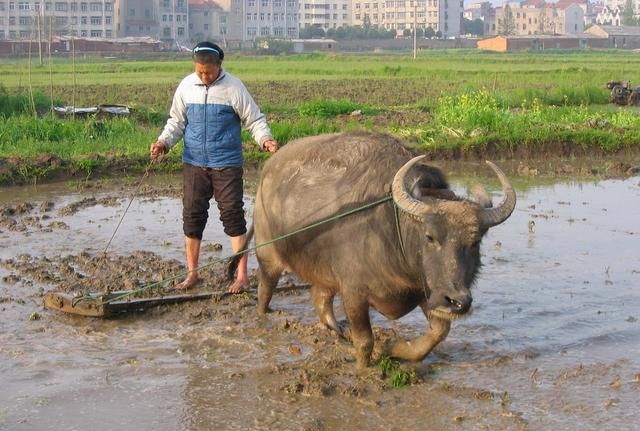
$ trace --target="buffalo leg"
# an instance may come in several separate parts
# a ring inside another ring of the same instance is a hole
[[[345,312],[350,325],[352,339],[356,352],[356,363],[358,368],[364,368],[368,366],[373,349],[374,341],[370,320],[369,311],[369,303],[364,299],[359,297],[349,296],[343,297]]]
[[[332,291],[323,287],[316,285],[312,285],[311,292],[313,301],[315,308],[320,320],[323,324],[337,333],[342,337],[344,337],[343,331],[339,326],[336,320],[333,307],[333,303],[335,295]]]
[[[451,324],[450,320],[444,319],[432,315],[428,317],[429,325],[429,329],[426,334],[409,341],[402,340],[395,343],[391,349],[390,356],[411,361],[422,361],[439,343],[445,339],[449,332]],[[428,315],[424,305],[422,310]]]
[[[281,270],[275,271],[260,262],[258,274],[258,311],[260,314],[264,314],[270,311],[269,304],[272,298],[276,286],[280,276]]]

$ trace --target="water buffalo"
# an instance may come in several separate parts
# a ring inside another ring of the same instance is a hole
[[[374,342],[369,315],[369,306],[374,308],[389,319],[398,319],[419,305],[429,321],[427,333],[410,341],[398,341],[391,347],[390,354],[394,357],[420,362],[448,334],[452,320],[467,313],[473,303],[470,289],[480,268],[480,243],[488,229],[505,221],[515,208],[516,196],[505,175],[492,163],[488,162],[499,178],[505,197],[498,207],[492,209],[490,200],[481,186],[473,201],[456,196],[439,169],[418,163],[419,158],[391,136],[362,132],[351,132],[304,138],[289,143],[265,163],[259,180],[253,217],[253,232],[258,245],[313,223],[353,209],[391,194],[394,199],[296,234],[256,250],[259,266],[258,309],[262,314],[266,312],[282,270],[289,269],[312,285],[312,298],[321,322],[337,332],[341,331],[334,316],[333,301],[336,294],[341,294],[355,349],[358,368],[368,366]]]

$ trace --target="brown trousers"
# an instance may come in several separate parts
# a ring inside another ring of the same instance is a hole
[[[243,171],[242,167],[206,168],[183,164],[183,229],[185,236],[201,240],[208,218],[209,202],[213,196],[216,200],[224,230],[227,235],[232,237],[239,236],[247,232],[243,206]]]

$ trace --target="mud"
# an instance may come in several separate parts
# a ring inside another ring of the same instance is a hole
[[[640,254],[636,253],[640,210],[640,177],[594,181],[541,180],[525,175],[513,178],[520,201],[510,221],[490,232],[483,244],[484,269],[474,292],[474,314],[454,324],[449,337],[423,363],[383,366],[385,348],[398,337],[412,338],[426,331],[426,320],[416,311],[393,323],[371,311],[376,341],[373,366],[365,370],[356,370],[351,344],[318,324],[306,285],[290,273],[282,279],[272,305],[275,311],[267,316],[256,315],[255,277],[248,292],[219,299],[165,306],[108,319],[87,319],[42,308],[42,297],[50,290],[79,293],[136,288],[184,274],[180,225],[180,178],[155,177],[138,189],[138,181],[86,183],[82,188],[61,184],[0,190],[0,430],[52,429],[126,429],[265,429],[328,430],[332,429],[439,430],[634,429],[640,418],[637,401],[640,390],[640,294]],[[231,252],[212,208],[201,261],[209,263],[195,292],[226,290],[223,258]],[[480,168],[454,164],[446,168],[460,194],[482,174]],[[135,189],[139,191],[107,255],[102,252]],[[346,325],[340,301],[336,301],[337,317]],[[493,190],[499,186],[494,179],[479,178]],[[250,215],[252,200],[249,191],[246,203]],[[249,259],[252,273],[257,263]],[[393,387],[401,379],[405,386]]]

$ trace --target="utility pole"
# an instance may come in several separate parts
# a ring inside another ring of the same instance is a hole
[[[41,26],[40,13],[40,9],[39,7],[36,11],[37,15],[36,16],[37,29],[38,43],[39,61],[39,65],[42,66],[43,65],[42,54],[42,41]]]
[[[416,60],[417,56],[417,0],[414,0],[414,13],[413,44],[413,59]]]

